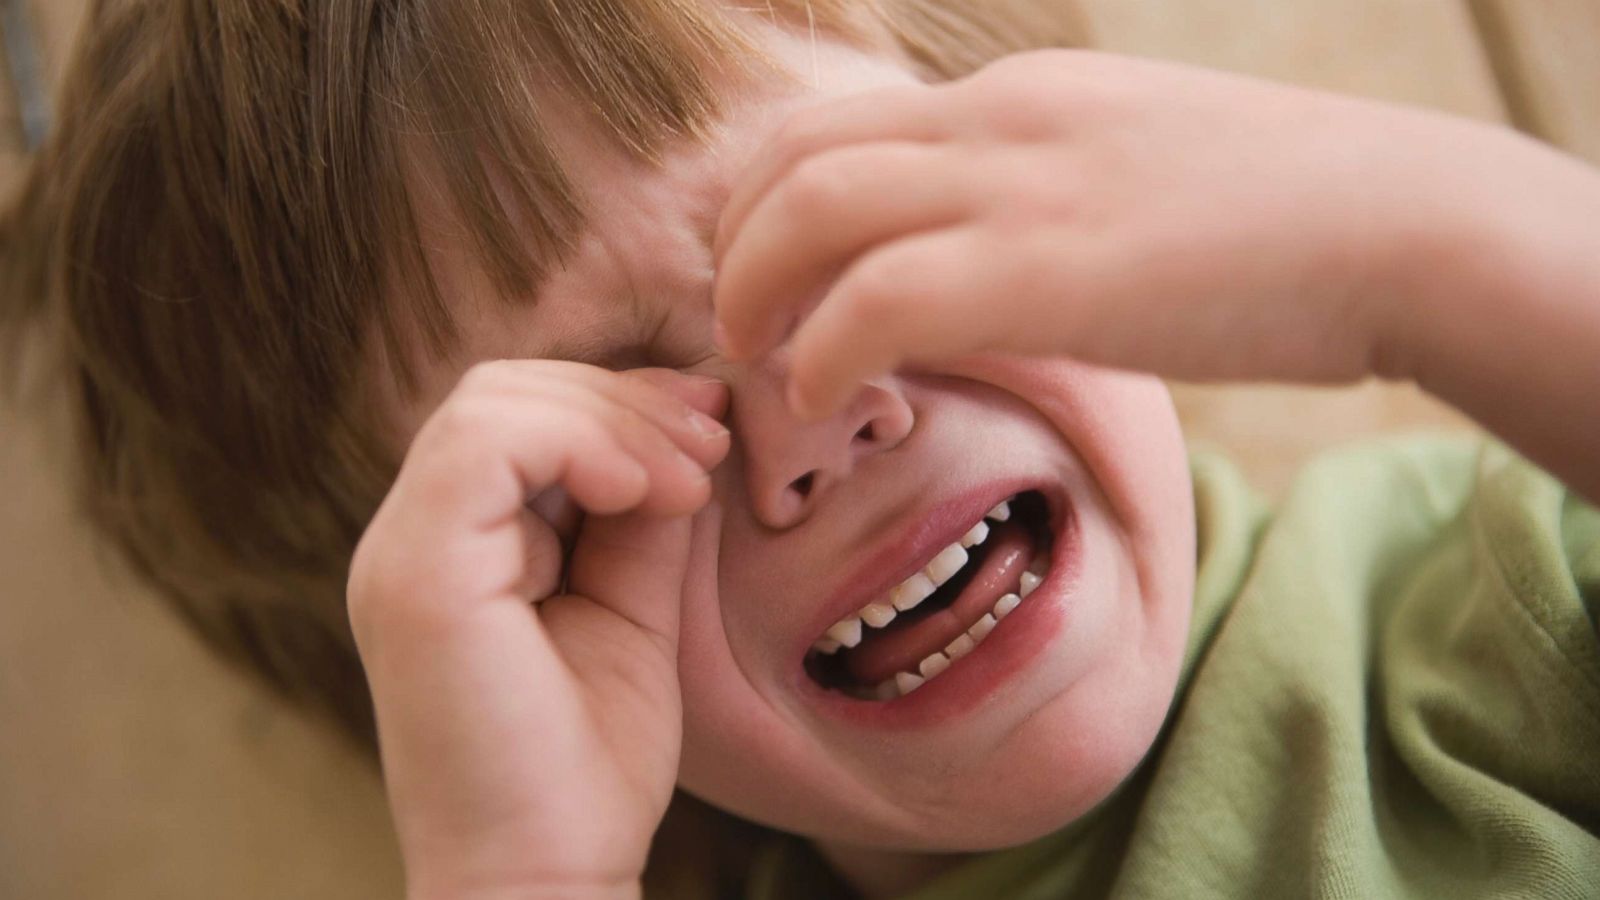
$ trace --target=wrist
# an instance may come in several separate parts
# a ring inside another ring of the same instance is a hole
[[[1458,181],[1451,214],[1438,220],[1422,239],[1398,248],[1413,259],[1396,286],[1384,332],[1372,355],[1380,375],[1407,378],[1452,405],[1592,501],[1600,497],[1600,421],[1594,418],[1593,386],[1600,383],[1600,229],[1600,175],[1577,160],[1508,133],[1502,140],[1471,148],[1477,183]]]
[[[1410,170],[1410,184],[1393,208],[1369,301],[1373,335],[1373,375],[1416,382],[1449,400],[1454,376],[1502,355],[1508,333],[1527,334],[1570,321],[1568,307],[1600,285],[1591,223],[1600,215],[1600,182],[1587,167],[1514,132],[1471,123],[1459,137],[1460,158],[1446,168],[1424,162]]]

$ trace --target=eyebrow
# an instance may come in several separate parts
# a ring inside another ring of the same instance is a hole
[[[611,368],[628,352],[656,343],[672,318],[670,310],[663,308],[653,310],[645,295],[651,292],[641,290],[631,277],[625,277],[621,288],[593,295],[592,301],[609,310],[619,311],[621,316],[643,326],[646,336],[640,341],[614,339],[592,334],[560,337],[543,344],[535,343],[528,352],[529,358],[566,361]],[[731,189],[714,179],[718,184],[716,199],[691,213],[696,237],[709,248],[713,241],[716,227]],[[535,305],[545,296],[552,278],[549,272],[543,274],[531,292]]]
[[[604,361],[607,357],[615,354],[615,347],[603,338],[591,335],[584,335],[558,338],[548,342],[533,341],[531,346],[526,353],[531,358],[567,361],[594,365]]]
[[[599,334],[591,333],[560,336],[546,342],[532,340],[526,353],[532,358],[575,362],[603,367],[614,367],[639,341],[607,334],[604,330],[612,326],[627,327],[624,322],[640,322],[646,307],[638,293],[630,289],[595,296],[593,302],[616,313],[620,320],[604,322]],[[653,342],[666,322],[666,314],[662,313],[657,321],[647,327],[648,334],[643,343]]]

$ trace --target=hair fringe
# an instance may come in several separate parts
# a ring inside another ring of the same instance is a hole
[[[47,206],[46,188],[38,160],[29,160],[0,210],[0,398],[13,403],[23,403],[31,379],[28,372],[33,349],[28,340],[39,328],[40,322],[49,307],[46,280],[48,250],[47,243],[52,232]]]

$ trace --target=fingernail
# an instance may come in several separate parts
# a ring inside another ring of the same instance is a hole
[[[687,420],[700,436],[707,439],[719,438],[725,436],[729,433],[726,426],[714,419],[697,411],[692,411]]]

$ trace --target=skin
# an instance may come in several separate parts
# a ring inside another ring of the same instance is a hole
[[[631,163],[584,127],[564,133],[593,224],[533,307],[496,306],[460,253],[443,253],[445,287],[469,324],[459,359],[431,371],[422,397],[394,409],[406,463],[352,561],[349,610],[375,699],[388,788],[413,896],[634,895],[648,844],[675,782],[734,813],[813,837],[843,874],[869,895],[910,887],[956,853],[1018,843],[1061,826],[1103,799],[1143,758],[1169,705],[1183,648],[1193,574],[1193,519],[1181,438],[1160,382],[1101,365],[1190,377],[1342,381],[1373,374],[1416,376],[1594,498],[1599,442],[1571,379],[1600,383],[1600,276],[1583,222],[1600,221],[1600,187],[1591,171],[1529,143],[1477,125],[1196,71],[1073,52],[1018,56],[952,86],[919,86],[891,62],[825,43],[816,86],[743,90],[711,145],[678,150],[655,169]],[[935,500],[1019,474],[1065,491],[1081,529],[1085,560],[1050,648],[997,698],[954,720],[895,734],[829,717],[799,685],[799,653],[814,638],[816,611],[871,545],[910,527]],[[1500,340],[1510,321],[1542,338],[1537,359]],[[809,73],[810,50],[773,31],[770,47]]]
[[[1467,120],[1188,68],[1083,52],[1014,55],[953,86],[879,91],[794,116],[764,152],[729,203],[717,233],[718,320],[729,357],[743,360],[792,336],[792,405],[813,416],[836,408],[856,382],[906,364],[939,362],[981,349],[1057,355],[1182,378],[1347,382],[1373,375],[1414,380],[1470,414],[1591,499],[1600,495],[1593,451],[1600,439],[1586,396],[1600,369],[1592,354],[1599,317],[1594,220],[1600,188],[1592,168],[1521,136]]]

